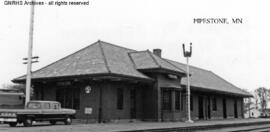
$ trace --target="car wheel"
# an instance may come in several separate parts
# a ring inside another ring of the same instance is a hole
[[[24,126],[27,127],[33,126],[32,125],[33,122],[31,118],[27,118],[23,123]]]
[[[64,122],[66,126],[67,125],[71,125],[72,121],[73,120],[69,117],[67,117]]]
[[[56,121],[50,121],[51,126],[52,125],[55,125],[56,123]]]
[[[11,127],[16,127],[17,123],[18,122],[10,122],[9,125]]]

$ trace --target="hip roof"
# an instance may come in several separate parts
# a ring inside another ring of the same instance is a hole
[[[32,75],[32,79],[40,79],[68,77],[72,76],[99,75],[120,75],[122,76],[146,80],[152,80],[151,78],[144,74],[143,70],[154,69],[159,69],[171,72],[172,73],[185,75],[185,65],[181,63],[174,61],[166,59],[160,57],[155,55],[149,51],[138,51],[122,47],[115,45],[102,41],[98,41],[78,51],[42,68],[33,72]],[[251,96],[249,93],[244,91],[225,80],[214,73],[210,71],[192,66],[190,67],[191,75],[191,86],[207,90],[213,90],[221,92],[231,93],[236,94],[240,96]],[[25,80],[25,75],[12,80],[15,82],[17,82]],[[186,84],[186,78],[183,78],[181,83],[184,85]]]

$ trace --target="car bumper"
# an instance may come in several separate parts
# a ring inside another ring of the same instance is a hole
[[[15,118],[0,118],[0,122],[17,122],[17,119]]]

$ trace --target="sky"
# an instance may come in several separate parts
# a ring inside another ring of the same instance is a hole
[[[33,70],[36,70],[68,55],[99,40],[119,45],[125,47],[137,50],[142,50],[158,48],[162,49],[162,57],[185,63],[185,59],[182,52],[182,44],[193,43],[193,54],[189,64],[214,72],[226,80],[243,89],[252,90],[262,86],[270,89],[270,64],[269,60],[270,52],[270,38],[269,33],[270,29],[269,4],[266,0],[257,1],[253,0],[228,0],[224,1],[210,0],[119,0],[90,0],[88,6],[59,6],[51,5],[35,6],[33,55],[40,57],[39,63],[33,63]],[[0,0],[0,57],[1,61],[0,70],[0,88],[2,84],[12,84],[11,80],[26,73],[26,65],[22,64],[23,62],[22,58],[27,57],[30,16],[30,6],[24,5],[4,5],[4,0]],[[199,24],[193,23],[193,18],[226,18],[230,20],[233,18],[242,18],[243,24]]]

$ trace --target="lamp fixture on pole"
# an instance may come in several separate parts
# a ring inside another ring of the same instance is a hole
[[[191,115],[190,104],[191,106],[190,99],[190,78],[189,74],[190,76],[189,67],[189,57],[191,57],[192,53],[192,43],[190,43],[190,51],[186,51],[185,48],[185,44],[181,45],[183,46],[183,51],[184,57],[186,57],[187,64],[186,65],[187,84],[187,88],[186,92],[187,90],[186,96],[187,94],[186,98],[187,96],[187,108],[186,106],[187,110],[187,121],[185,122],[192,123],[194,122],[191,120]]]

